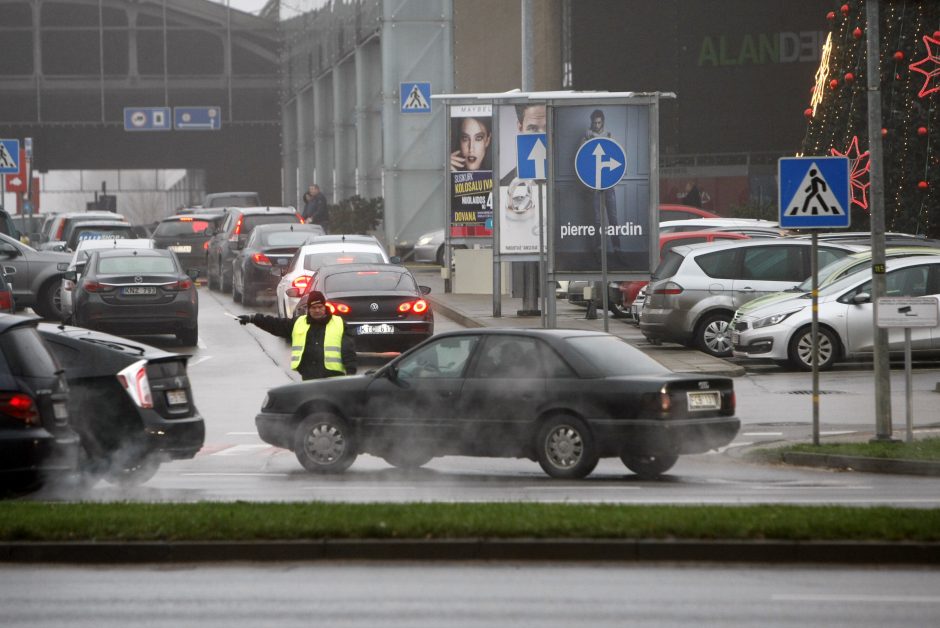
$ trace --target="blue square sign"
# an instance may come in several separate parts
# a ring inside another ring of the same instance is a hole
[[[17,174],[20,170],[20,144],[18,139],[0,139],[0,174]]]
[[[818,157],[780,158],[778,165],[780,226],[786,228],[812,229],[817,228],[846,228],[850,226],[850,178],[848,157]]]
[[[401,113],[431,113],[431,82],[402,82],[400,85],[400,95]]]
[[[517,171],[519,179],[534,180],[543,180],[547,178],[547,135],[543,133],[517,135]]]

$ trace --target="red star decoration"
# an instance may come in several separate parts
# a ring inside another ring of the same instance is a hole
[[[927,57],[915,63],[910,64],[909,68],[914,71],[924,74],[926,78],[923,86],[917,95],[922,98],[931,93],[940,91],[940,80],[938,80],[934,86],[930,87],[932,79],[940,79],[940,39],[925,35],[923,39],[927,52]],[[931,45],[937,46],[936,51]]]
[[[863,209],[868,210],[867,190],[870,186],[867,176],[870,169],[870,151],[859,154],[858,136],[853,136],[852,140],[844,153],[833,148],[829,149],[832,156],[843,156],[849,158],[851,167],[850,178],[850,184],[852,195],[852,202]]]

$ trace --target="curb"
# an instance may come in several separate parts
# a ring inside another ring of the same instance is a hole
[[[783,461],[787,464],[810,467],[832,468],[872,473],[884,473],[940,477],[940,462],[897,459],[890,459],[828,454],[821,454],[797,452],[791,452],[782,454]]]
[[[733,563],[896,564],[940,565],[940,543],[823,541],[764,541],[655,540],[527,539],[388,540],[376,539],[348,540],[325,539],[308,541],[208,542],[136,542],[0,543],[0,563],[128,564],[133,563],[190,563],[238,561],[261,562],[340,560],[399,561],[476,561],[609,562],[680,561]]]

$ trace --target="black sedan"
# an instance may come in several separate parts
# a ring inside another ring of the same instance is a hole
[[[124,335],[157,334],[174,333],[183,345],[194,346],[198,340],[198,296],[194,281],[197,271],[185,274],[173,252],[160,249],[107,249],[93,251],[79,282],[74,271],[67,271],[65,278],[76,283],[72,299],[73,322],[79,326]]]
[[[177,256],[184,268],[195,268],[205,273],[208,248],[208,244],[212,234],[217,231],[226,217],[224,209],[213,212],[207,212],[201,211],[184,215],[177,215],[166,217],[158,223],[153,233],[154,248],[167,249],[174,252]]]
[[[331,313],[341,316],[346,324],[347,333],[354,337],[357,352],[400,352],[415,346],[433,335],[434,319],[430,304],[423,297],[431,291],[428,286],[419,286],[411,272],[405,267],[387,264],[337,264],[320,267],[307,287],[307,294],[312,290],[322,292],[327,300],[327,307]],[[294,316],[307,312],[306,294],[298,303]]]
[[[255,420],[260,437],[268,443],[293,450],[307,471],[336,474],[348,468],[360,453],[374,454],[397,467],[414,468],[443,455],[528,458],[537,461],[548,475],[558,478],[581,478],[590,474],[601,457],[620,457],[625,465],[643,478],[654,478],[671,468],[679,455],[702,453],[729,444],[740,428],[731,378],[674,373],[615,336],[599,332],[571,330],[514,330],[489,328],[439,334],[376,371],[364,375],[307,381],[270,389]]]
[[[203,445],[205,433],[204,421],[195,406],[187,371],[188,355],[172,353],[124,338],[76,327],[40,323],[38,332],[64,369],[69,386],[68,406],[73,428],[80,434],[84,454],[81,470],[88,481],[102,477],[112,483],[139,484],[151,478],[163,461],[193,458]]]
[[[281,277],[280,268],[286,268],[296,252],[310,237],[324,235],[323,229],[320,225],[310,224],[276,223],[260,225],[254,229],[247,242],[236,242],[232,244],[238,251],[233,261],[233,300],[248,305],[256,304],[259,296],[274,298],[274,291]]]

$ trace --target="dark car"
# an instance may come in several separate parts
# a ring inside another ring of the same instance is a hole
[[[139,237],[137,229],[128,223],[117,221],[84,221],[75,224],[68,235],[64,249],[69,252],[74,252],[81,240],[135,239]]]
[[[62,275],[66,271],[71,260],[71,254],[52,251],[39,251],[5,234],[0,234],[0,265],[12,289],[17,308],[32,307],[42,318],[60,320],[61,308],[60,290]]]
[[[740,428],[731,378],[674,373],[615,336],[601,332],[539,329],[516,330],[491,328],[442,333],[367,375],[314,380],[270,389],[255,420],[259,434],[265,442],[293,450],[301,464],[311,472],[337,473],[347,469],[361,452],[380,456],[395,467],[415,468],[435,457],[449,455],[525,458],[538,461],[545,473],[555,478],[581,478],[590,474],[601,457],[620,457],[624,464],[642,477],[656,477],[672,467],[679,455],[701,453],[729,444]]]
[[[344,319],[348,333],[354,337],[357,352],[399,352],[409,349],[433,335],[434,319],[430,304],[423,297],[431,291],[428,286],[419,286],[411,272],[406,267],[384,264],[338,264],[320,267],[308,285],[307,292],[314,290],[322,292],[327,300],[327,308]],[[298,303],[294,316],[307,311],[306,294]]]
[[[0,313],[11,314],[15,313],[15,301],[13,295],[12,288],[6,276],[3,272],[0,272]]]
[[[151,478],[163,461],[192,458],[203,446],[205,433],[204,421],[195,406],[187,370],[188,355],[171,353],[120,337],[76,327],[40,323],[38,329],[43,339],[64,369],[70,390],[68,404],[73,427],[80,435],[84,454],[81,468],[86,477],[93,479],[101,477],[111,482],[130,484],[142,483]]]
[[[184,268],[195,268],[205,272],[210,238],[220,228],[226,217],[226,212],[222,211],[214,212],[198,212],[189,214],[170,216],[160,221],[153,232],[154,248],[172,250],[177,256]]]
[[[222,192],[207,194],[204,199],[202,207],[207,208],[236,207],[256,207],[261,205],[260,199],[257,192],[243,192],[236,191],[232,192]]]
[[[79,437],[69,426],[68,399],[68,385],[58,363],[36,331],[37,319],[0,314],[0,490],[5,493],[17,493],[38,489],[49,480],[76,471],[79,457]]]
[[[253,305],[260,296],[274,297],[274,291],[281,277],[280,268],[286,268],[296,252],[310,237],[324,235],[322,225],[283,223],[277,224],[258,225],[244,244],[237,241],[234,245],[238,252],[233,261],[233,298],[235,302],[242,302],[246,305]]]
[[[73,270],[66,273],[66,278],[76,283],[72,298],[72,321],[79,326],[124,335],[159,334],[174,333],[183,345],[194,346],[198,340],[198,296],[194,281],[195,270],[192,274],[185,273],[174,254],[170,251],[158,249],[115,249],[94,251],[90,257],[79,282]]]
[[[209,289],[219,289],[224,292],[230,292],[232,288],[233,271],[232,262],[236,253],[235,242],[246,242],[254,228],[263,224],[303,223],[302,219],[292,207],[253,207],[249,208],[233,208],[228,211],[222,228],[210,238],[207,256],[207,275]]]

